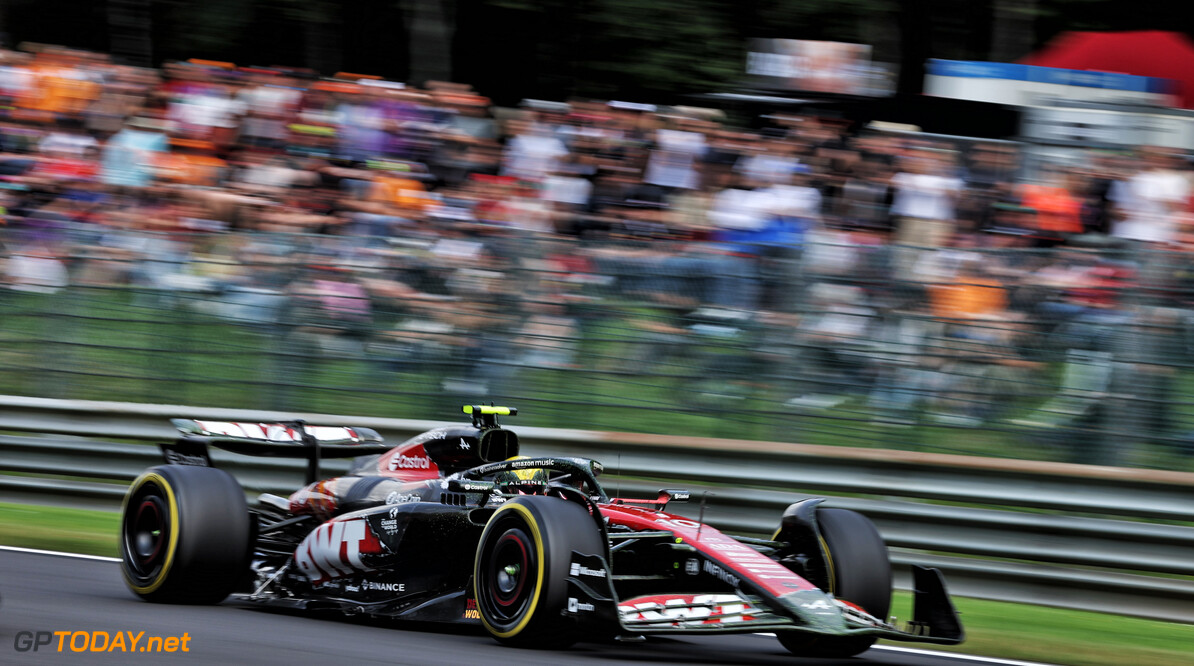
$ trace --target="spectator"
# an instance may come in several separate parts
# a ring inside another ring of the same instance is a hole
[[[57,254],[49,245],[36,243],[15,250],[8,258],[6,268],[7,285],[13,290],[42,293],[55,293],[66,287],[69,283],[66,267]]]
[[[654,145],[649,158],[643,182],[667,189],[697,189],[700,185],[700,176],[697,167],[706,149],[705,135],[698,131],[699,122],[690,120],[681,120],[675,129],[656,129]]]
[[[1121,180],[1113,188],[1111,197],[1118,207],[1122,219],[1112,229],[1112,235],[1128,240],[1157,244],[1173,243],[1176,239],[1178,214],[1184,209],[1190,195],[1190,189],[1187,175],[1179,169],[1177,160],[1171,151],[1156,147],[1148,147],[1139,151],[1142,165],[1139,171],[1125,180]]]
[[[1041,246],[1049,247],[1062,243],[1071,235],[1081,234],[1085,229],[1081,218],[1082,208],[1080,200],[1074,194],[1078,188],[1075,174],[1060,168],[1053,167],[1045,170],[1042,182],[1027,183],[1020,188],[1021,205],[1035,212],[1034,229],[1036,238]]]
[[[1092,160],[1095,169],[1050,173],[1046,182],[1017,182],[1020,155],[1009,144],[950,140],[967,159],[962,170],[946,141],[906,132],[852,131],[843,123],[798,115],[778,116],[761,132],[730,127],[697,110],[600,101],[529,103],[514,111],[495,108],[466,85],[432,81],[423,88],[383,81],[314,80],[313,76],[197,63],[169,63],[160,71],[116,66],[106,59],[52,49],[33,56],[8,52],[0,65],[0,95],[14,106],[0,121],[0,178],[13,253],[11,281],[45,287],[27,276],[45,272],[49,282],[195,289],[219,316],[263,308],[261,323],[275,322],[288,284],[298,309],[294,324],[325,353],[407,346],[402,368],[424,370],[423,352],[452,378],[498,385],[520,363],[550,367],[582,366],[591,320],[571,304],[596,303],[604,322],[639,327],[649,343],[627,371],[643,372],[670,355],[704,372],[731,367],[703,360],[704,349],[737,360],[764,355],[727,352],[724,330],[763,326],[761,336],[734,338],[743,348],[769,340],[768,358],[807,348],[789,359],[811,378],[810,393],[848,398],[848,386],[900,420],[929,396],[947,417],[990,418],[966,408],[970,402],[999,402],[1028,359],[1025,340],[1067,349],[1140,322],[1178,328],[1182,317],[1132,318],[1137,306],[1164,308],[1189,281],[1188,258],[1143,251],[1189,239],[1186,173],[1171,151],[1144,149],[1145,168],[1128,175],[1114,158]],[[1082,231],[1109,230],[1138,248],[1134,256],[1071,252]],[[308,233],[327,255],[309,263],[325,266],[294,282],[284,269]],[[507,371],[473,375],[463,370],[484,360]],[[1053,251],[1032,254],[1023,248],[1039,236]],[[258,250],[241,251],[248,230]],[[546,304],[512,298],[530,292]]]
[[[109,139],[103,150],[101,181],[108,185],[132,188],[145,188],[153,182],[155,173],[154,167],[159,155],[167,150],[168,140],[162,123],[146,117],[136,117],[127,122],[124,128]]]
[[[842,188],[839,210],[842,222],[851,227],[867,229],[889,234],[892,228],[890,211],[894,198],[894,190],[890,182],[891,178],[886,168],[881,162],[868,160],[860,163],[856,169],[853,177],[846,181]]]
[[[897,219],[897,242],[903,245],[918,248],[940,248],[953,232],[955,225],[955,204],[963,188],[962,180],[948,173],[944,159],[929,151],[918,151],[907,151],[901,164],[905,170],[892,176],[892,184],[896,191],[891,213]],[[916,253],[905,253],[908,258],[914,257]]]
[[[534,182],[538,182],[557,170],[559,164],[568,153],[563,143],[553,135],[549,127],[531,120],[518,120],[512,125],[513,137],[507,145],[506,159],[502,174]]]

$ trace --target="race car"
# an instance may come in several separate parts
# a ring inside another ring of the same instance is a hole
[[[302,422],[252,423],[174,419],[180,438],[160,445],[167,464],[150,468],[131,484],[123,503],[120,546],[127,587],[146,601],[217,604],[230,596],[273,607],[327,610],[421,621],[480,625],[502,644],[560,648],[581,640],[595,641],[660,634],[772,632],[789,651],[802,656],[839,657],[859,654],[880,638],[943,644],[961,643],[964,634],[939,570],[915,566],[913,619],[898,626],[888,620],[893,578],[886,546],[872,523],[860,513],[821,506],[823,499],[807,499],[788,506],[770,539],[728,535],[709,525],[668,511],[669,505],[690,500],[688,491],[666,488],[650,499],[612,498],[598,481],[603,465],[586,457],[521,457],[518,436],[498,423],[498,417],[518,413],[514,408],[466,404],[472,423],[435,428],[392,448],[370,429],[308,425]],[[307,459],[307,485],[287,498],[262,493],[251,507],[241,486],[227,471],[212,466],[211,446],[244,454]],[[331,457],[354,458],[347,475],[320,480],[320,460]]]

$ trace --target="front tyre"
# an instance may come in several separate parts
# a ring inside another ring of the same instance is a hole
[[[888,616],[891,601],[892,577],[888,550],[875,526],[863,515],[850,510],[827,508],[817,508],[816,517],[821,535],[826,567],[825,578],[827,585],[824,590],[840,600],[858,606],[871,615],[882,620]],[[802,656],[829,658],[842,658],[854,656],[870,648],[877,638],[869,636],[847,637],[843,638],[815,636],[797,633],[777,633],[780,643],[792,653]]]
[[[474,593],[482,624],[493,637],[504,644],[522,647],[560,648],[570,645],[579,638],[578,623],[567,615],[569,570],[573,550],[588,555],[605,555],[605,544],[596,524],[585,508],[576,503],[551,497],[525,496],[510,499],[493,513],[484,530],[479,543],[474,568]]]
[[[250,550],[250,517],[242,488],[228,473],[215,468],[177,465],[164,465],[149,469],[134,481],[126,494],[122,510],[120,545],[123,574],[127,585],[135,594],[149,601],[170,603],[215,604],[226,598],[244,579],[248,570]]]

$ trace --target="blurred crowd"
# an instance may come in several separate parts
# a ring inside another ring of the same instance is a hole
[[[542,367],[573,368],[594,298],[652,307],[627,310],[634,344],[625,354],[641,372],[722,336],[751,335],[726,372],[756,375],[794,365],[801,389],[784,398],[790,408],[823,407],[855,397],[867,401],[887,424],[899,425],[931,401],[933,413],[959,423],[988,422],[1052,360],[1063,364],[1049,408],[1018,416],[1041,423],[1088,415],[1095,396],[1110,390],[1112,359],[1134,363],[1133,384],[1161,394],[1172,385],[1174,351],[1184,351],[1194,222],[1189,164],[1179,152],[1149,146],[1132,153],[1089,153],[1031,167],[1019,143],[930,136],[810,114],[776,114],[738,128],[717,110],[601,100],[526,101],[517,108],[497,108],[466,85],[437,81],[418,87],[352,73],[323,78],[311,72],[189,60],[149,70],[116,64],[102,55],[52,47],[0,52],[0,199],[5,215],[4,278],[12,288],[51,291],[67,285],[130,286],[221,295],[206,306],[248,320],[286,323],[324,345],[382,350],[398,370],[437,356],[491,369],[485,380],[502,380],[501,359]],[[1138,333],[1126,345],[1110,331]]]

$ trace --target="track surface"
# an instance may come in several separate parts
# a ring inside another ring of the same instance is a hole
[[[141,664],[177,663],[234,665],[243,663],[262,664],[453,664],[612,664],[795,665],[875,665],[1017,664],[1022,662],[983,660],[876,649],[850,660],[814,660],[791,657],[772,637],[754,635],[660,638],[633,644],[580,644],[567,651],[516,650],[500,646],[480,632],[345,621],[269,612],[228,602],[217,607],[167,606],[138,601],[125,587],[116,562],[0,550],[0,664]],[[188,652],[160,653],[85,652],[57,651],[58,638],[36,651],[16,651],[17,632],[66,631],[145,632],[145,636],[190,636]]]

